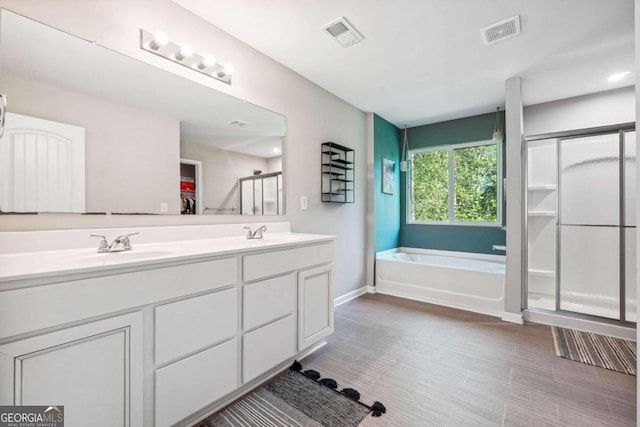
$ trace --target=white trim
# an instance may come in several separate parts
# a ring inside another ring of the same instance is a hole
[[[198,215],[204,214],[204,208],[203,187],[204,183],[203,176],[203,167],[201,161],[184,158],[181,158],[179,162],[183,164],[194,165],[196,169],[196,180],[195,184],[196,192],[196,207]]]
[[[366,286],[367,290],[368,293],[375,294],[377,291],[375,286],[374,286],[368,285],[370,286]]]
[[[363,286],[357,289],[334,299],[334,307],[337,307],[347,302],[357,298],[364,294],[368,292],[368,286]]]
[[[481,253],[463,252],[431,249],[404,247],[400,247],[376,253],[376,259],[385,259],[396,253],[419,254],[455,257],[460,258],[484,260],[498,262],[505,262],[506,258],[506,255],[498,255]]]
[[[448,150],[448,165],[449,169],[448,180],[448,216],[447,221],[419,221],[411,218],[412,207],[411,200],[412,176],[411,172],[407,173],[405,185],[406,198],[405,223],[412,225],[434,225],[457,226],[479,226],[490,227],[501,226],[503,222],[502,218],[504,201],[503,186],[503,141],[485,140],[465,143],[449,144],[411,149],[407,153],[409,159],[415,153]],[[497,177],[497,213],[496,221],[492,222],[482,221],[461,221],[451,220],[454,216],[454,208],[455,192],[454,187],[455,173],[454,150],[475,147],[492,145],[495,144],[497,151],[496,155]],[[410,160],[411,165],[414,162]]]
[[[502,315],[501,319],[506,322],[508,322],[523,325],[524,321],[522,313],[518,313],[504,312]]]
[[[564,316],[557,314],[543,312],[529,309],[523,311],[524,320],[541,324],[573,329],[625,339],[629,340],[636,341],[636,329],[612,324],[608,324],[590,320]]]
[[[389,287],[394,287],[387,285],[383,291],[379,289],[375,292],[382,294],[413,300],[446,307],[472,312],[478,313],[494,317],[502,318],[503,312],[499,310],[495,310],[481,307],[458,303],[454,303],[448,300],[443,300],[424,296],[417,293],[410,293],[389,289]]]

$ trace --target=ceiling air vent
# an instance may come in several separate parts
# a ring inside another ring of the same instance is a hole
[[[365,39],[345,17],[341,17],[322,27],[322,30],[339,44],[343,47],[348,47]]]
[[[487,46],[516,36],[521,33],[520,20],[519,15],[509,18],[481,29],[481,33],[483,41]]]

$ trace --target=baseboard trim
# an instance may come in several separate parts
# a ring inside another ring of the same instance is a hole
[[[376,293],[398,297],[427,303],[461,310],[471,312],[473,312],[490,316],[501,318],[503,312],[492,309],[468,305],[460,303],[456,303],[433,298],[415,293],[411,293],[399,291],[386,287],[381,289],[377,289]]]
[[[522,325],[523,323],[524,325],[524,320],[522,314],[523,313],[518,313],[504,312],[502,315],[501,319],[506,322],[508,322]]]
[[[368,292],[367,285],[362,287],[341,296],[334,299],[334,307],[337,307],[360,296]]]
[[[367,292],[370,293],[375,294],[376,292],[376,287],[374,286],[369,285],[369,286],[365,287],[367,288]]]
[[[524,319],[531,322],[553,326],[578,330],[630,340],[636,342],[636,329],[622,326],[598,322],[596,321],[565,316],[559,314],[543,312],[529,309],[524,311]]]

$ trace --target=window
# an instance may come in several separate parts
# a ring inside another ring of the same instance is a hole
[[[496,225],[499,221],[501,201],[501,179],[500,145],[492,141],[450,146],[411,150],[409,154],[411,167],[408,177],[408,222],[417,223],[438,223],[476,225]]]

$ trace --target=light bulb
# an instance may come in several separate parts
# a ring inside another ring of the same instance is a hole
[[[154,37],[150,43],[149,46],[153,51],[157,50],[168,43],[168,37],[166,33],[159,31],[154,34]]]
[[[218,71],[217,75],[221,78],[229,76],[234,72],[234,68],[233,65],[229,64],[225,64],[222,70]]]
[[[190,56],[194,53],[192,46],[188,44],[183,44],[185,45],[182,45],[179,51],[175,55],[175,59],[179,61],[181,61]]]
[[[197,68],[202,71],[203,70],[214,65],[215,65],[215,58],[211,55],[205,55],[200,62],[200,63],[197,64]]]
[[[273,153],[278,154],[280,153],[280,148],[276,147],[274,148],[273,149]]]

